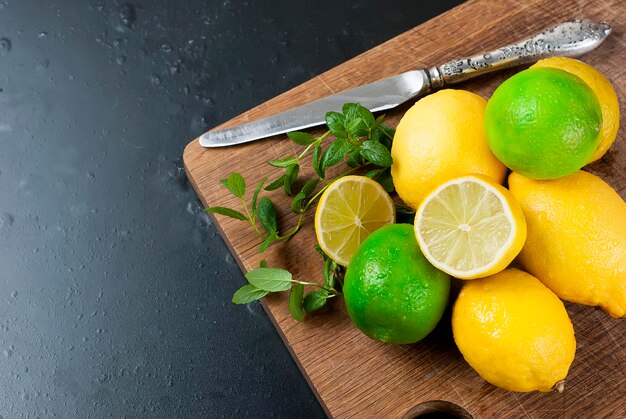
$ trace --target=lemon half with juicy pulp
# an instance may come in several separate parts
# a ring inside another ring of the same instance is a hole
[[[367,177],[351,175],[340,178],[332,183],[323,193],[318,204],[315,215],[315,230],[318,243],[322,250],[337,263],[346,267],[359,246],[372,232],[385,225],[395,223],[395,206],[390,196],[379,183]]]
[[[416,214],[414,227],[419,246],[426,257],[434,266],[455,277],[462,279],[473,279],[494,274],[506,268],[522,248],[526,238],[526,222],[520,205],[509,191],[486,176],[477,174],[458,177],[442,184],[428,195],[419,206]]]

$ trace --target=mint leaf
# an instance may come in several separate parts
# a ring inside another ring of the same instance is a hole
[[[273,292],[288,290],[291,286],[292,282],[292,276],[290,272],[286,270],[277,268],[255,268],[247,273],[245,276],[252,285],[262,290]]]
[[[307,197],[306,194],[301,191],[294,198],[290,207],[293,212],[297,214],[302,213],[304,210],[304,201]]]
[[[305,201],[312,193],[319,182],[319,179],[315,178],[310,180],[303,186],[301,190],[294,198],[292,202],[291,207],[292,211],[296,213],[300,213],[304,212],[305,205]]]
[[[350,134],[354,135],[359,136],[365,135],[367,132],[367,130],[363,128],[364,126],[362,119],[358,117],[354,118],[356,119],[347,119],[346,122],[346,131]]]
[[[259,300],[269,294],[269,291],[262,290],[252,285],[248,284],[238,289],[234,294],[231,301],[236,304],[245,304],[249,303],[253,301]]]
[[[273,204],[270,199],[266,197],[262,197],[259,201],[257,209],[257,215],[261,224],[264,228],[268,234],[277,233],[277,218],[275,208]]]
[[[275,167],[284,168],[289,166],[298,162],[298,158],[291,156],[290,157],[286,157],[282,159],[276,160],[271,160],[267,163]]]
[[[335,284],[335,275],[337,268],[337,264],[331,259],[325,256],[324,265],[324,283],[326,287],[334,288]]]
[[[241,198],[245,193],[246,186],[244,178],[240,174],[236,172],[232,172],[227,178],[220,181],[223,185],[227,187],[230,192],[235,196]]]
[[[340,113],[336,112],[328,112],[325,116],[325,120],[326,124],[333,135],[337,138],[346,138],[345,120],[345,116]]]
[[[372,132],[371,139],[379,142],[383,145],[390,150],[391,148],[393,138],[395,134],[395,130],[396,129],[382,125],[379,128]]]
[[[363,163],[361,155],[361,149],[358,147],[349,153],[347,161],[348,166],[353,167],[358,167],[362,165]]]
[[[235,210],[229,208],[216,206],[214,207],[209,207],[204,209],[206,212],[218,214],[230,217],[235,219],[242,220],[247,220],[247,217],[243,214]]]
[[[284,184],[285,174],[283,174],[269,185],[266,187],[265,188],[266,191],[271,191],[279,188],[283,186]]]
[[[387,168],[379,174],[376,178],[376,179],[383,187],[388,193],[391,193],[395,191],[395,185],[394,185],[390,170],[391,169]]]
[[[368,141],[363,142],[361,149],[361,154],[365,159],[374,164],[383,167],[390,167],[393,161],[392,157],[390,152],[384,145],[379,142],[371,140],[366,140]]]
[[[325,177],[325,172],[323,167],[321,163],[322,153],[322,149],[321,145],[318,144],[314,149],[313,156],[313,167],[317,175],[322,179]]]
[[[316,139],[315,137],[308,133],[300,132],[291,132],[287,133],[288,137],[296,144],[305,146],[313,143],[317,140]]]
[[[325,169],[330,167],[340,162],[350,150],[351,146],[346,139],[340,138],[333,142],[328,148],[322,157],[322,161],[321,168]]]
[[[326,290],[317,290],[311,292],[304,296],[303,303],[303,308],[306,313],[310,313],[315,311],[323,307],[326,303],[329,295]]]
[[[306,197],[310,196],[319,182],[319,179],[311,179],[302,187],[301,192],[305,194]]]
[[[303,301],[304,287],[302,284],[294,284],[291,288],[289,299],[289,307],[291,315],[295,320],[299,321],[303,321],[304,319]]]
[[[342,111],[345,116],[345,120],[344,124],[348,133],[361,137],[367,136],[375,122],[373,115],[368,109],[357,103],[347,103],[343,105]]]
[[[264,184],[267,180],[267,178],[263,178],[260,183],[259,183],[255,189],[252,199],[251,204],[252,217],[256,217],[257,207],[257,202],[258,196]]]
[[[292,195],[293,193],[292,189],[298,175],[300,167],[298,164],[292,164],[285,169],[284,186],[284,190],[287,195]]]
[[[265,239],[261,244],[258,249],[259,253],[262,253],[274,243],[278,241],[280,241],[276,232],[273,232],[265,238]]]

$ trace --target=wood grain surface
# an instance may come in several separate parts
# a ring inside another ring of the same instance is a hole
[[[430,400],[445,400],[461,406],[475,417],[521,418],[626,417],[625,324],[594,308],[565,303],[576,331],[577,351],[563,393],[515,393],[499,389],[482,380],[465,362],[452,341],[449,310],[435,331],[424,340],[414,345],[394,346],[371,341],[352,326],[341,300],[301,323],[290,318],[286,293],[264,298],[265,307],[325,409],[332,417],[399,418],[416,405]],[[558,2],[543,0],[520,2],[509,0],[492,1],[485,0],[468,2],[365,53],[221,125],[227,127],[254,120],[324,96],[412,69],[441,64],[449,60],[488,50],[518,40],[548,26],[576,18],[609,21],[614,31],[602,46],[581,58],[603,73],[613,84],[619,97],[623,117],[626,106],[626,2],[622,0],[585,0]],[[184,150],[184,163],[189,177],[203,204],[239,207],[237,203],[218,182],[232,171],[241,172],[251,186],[265,177],[275,178],[279,174],[266,164],[266,160],[296,153],[300,148],[280,136],[244,145],[220,149],[203,149],[195,139]],[[246,223],[217,216],[215,222],[244,272],[257,267],[263,257],[270,266],[284,267],[303,280],[321,280],[321,259],[314,250],[315,239],[310,214],[301,232],[290,241],[273,247],[261,256],[257,251],[259,240]],[[626,131],[622,126],[615,144],[602,159],[585,169],[600,176],[617,190],[622,197],[626,197]],[[487,98],[503,80],[515,73],[517,68],[456,86],[474,92]],[[295,224],[295,215],[288,211],[288,200],[277,191],[269,193],[279,209],[280,226],[286,230]],[[387,123],[394,126],[411,104],[387,112]],[[309,166],[300,171],[304,181],[313,172]],[[310,130],[316,135],[322,130]]]

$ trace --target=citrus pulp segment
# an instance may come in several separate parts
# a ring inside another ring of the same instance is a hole
[[[415,220],[415,234],[424,255],[434,266],[451,275],[463,279],[472,279],[489,275],[501,271],[514,259],[521,249],[526,238],[526,224],[520,205],[506,189],[485,175],[469,175],[451,180],[441,185],[426,197],[418,209]]]
[[[379,183],[365,176],[345,176],[335,181],[325,190],[320,199],[315,215],[315,230],[318,243],[324,252],[337,263],[343,266],[347,266],[353,254],[369,234],[381,227],[395,222],[395,207],[390,196]]]

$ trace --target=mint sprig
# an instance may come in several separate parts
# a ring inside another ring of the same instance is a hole
[[[343,269],[333,261],[316,245],[316,250],[324,257],[324,279],[323,283],[296,280],[289,271],[279,268],[269,268],[263,261],[260,267],[252,270],[245,274],[248,283],[237,290],[233,296],[232,302],[236,304],[246,304],[260,299],[272,292],[280,292],[289,291],[289,307],[292,317],[299,321],[303,321],[306,313],[311,313],[325,306],[329,299],[342,295],[341,289]],[[305,286],[319,288],[305,294]]]
[[[248,222],[261,240],[258,252],[262,252],[277,242],[288,240],[300,230],[305,214],[334,180],[357,171],[364,171],[365,175],[377,181],[390,193],[394,191],[390,170],[393,161],[390,151],[395,129],[383,125],[384,115],[375,117],[368,109],[356,103],[345,103],[340,112],[328,112],[324,117],[328,130],[318,137],[306,132],[291,132],[286,135],[294,143],[305,148],[298,154],[282,157],[268,161],[269,165],[281,171],[280,175],[268,184],[266,177],[256,185],[250,205],[245,201],[246,187],[245,179],[238,173],[234,172],[220,182],[236,197],[241,201],[243,211],[217,206],[204,209],[209,212]],[[260,299],[272,292],[290,291],[289,306],[292,317],[302,322],[306,314],[315,311],[326,305],[328,299],[341,295],[341,279],[343,275],[343,268],[330,259],[317,247],[324,260],[324,283],[306,282],[293,279],[288,271],[283,269],[262,267],[254,269],[246,274],[249,283],[238,290],[233,297],[233,303],[243,304]],[[298,217],[295,226],[282,234],[279,230],[275,206],[268,196],[260,196],[262,191],[273,191],[282,188],[285,195],[292,197],[290,208]],[[316,176],[304,182],[299,182],[300,170],[303,166],[313,167]],[[329,170],[344,162],[348,169],[341,173],[329,178]],[[303,286],[312,286],[320,289],[305,294]]]

